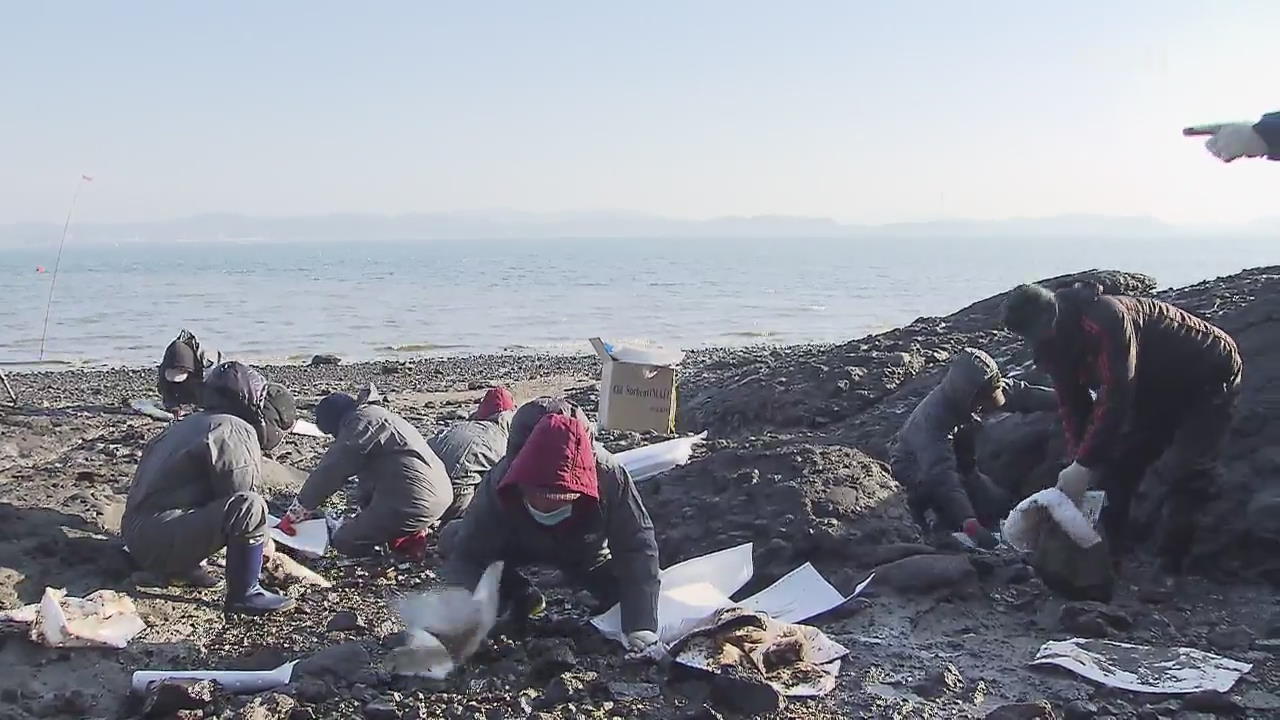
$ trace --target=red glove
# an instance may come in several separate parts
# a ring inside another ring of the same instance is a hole
[[[982,549],[991,550],[996,548],[998,544],[993,535],[984,527],[979,522],[976,518],[970,518],[965,520],[962,526],[962,531]]]
[[[297,531],[292,520],[287,516],[278,523],[277,528],[286,535],[291,536],[296,535]]]

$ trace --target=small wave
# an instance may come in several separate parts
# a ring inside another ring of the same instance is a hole
[[[381,346],[377,348],[379,351],[405,353],[434,351],[435,350],[440,350],[461,349],[469,346],[458,344],[411,343],[408,344]]]
[[[766,330],[745,330],[743,331],[732,331],[720,333],[722,337],[737,337],[760,338],[771,337],[777,334],[775,332]]]
[[[651,281],[646,284],[650,287],[675,287],[684,284],[679,282],[673,281]]]
[[[807,311],[818,312],[822,312],[827,310],[827,306],[821,305],[809,305],[802,308]]]

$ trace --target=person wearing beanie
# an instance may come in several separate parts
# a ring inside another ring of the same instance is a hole
[[[1089,487],[1101,488],[1108,496],[1101,518],[1116,562],[1125,555],[1130,541],[1127,530],[1132,499],[1148,467],[1167,452],[1169,468],[1163,509],[1165,515],[1159,544],[1161,581],[1167,583],[1181,573],[1194,542],[1196,515],[1208,499],[1221,474],[1219,454],[1231,424],[1242,377],[1242,358],[1234,340],[1220,328],[1171,304],[1154,299],[1104,294],[1097,283],[1083,282],[1054,292],[1038,285],[1024,285],[1010,292],[1003,309],[1004,326],[1031,344],[1037,365],[1050,374],[1057,394],[1070,463],[1059,475],[1057,487],[1079,504]]]
[[[471,502],[475,488],[486,474],[504,455],[515,405],[514,398],[507,388],[497,387],[488,390],[476,410],[467,420],[457,422],[429,439],[429,445],[442,461],[452,483],[453,491],[453,503],[441,521],[446,523],[461,516]]]
[[[199,406],[202,402],[202,391],[205,374],[216,365],[222,362],[221,353],[206,347],[202,347],[196,336],[186,329],[182,329],[177,337],[166,347],[162,361],[158,368],[157,389],[161,396],[163,407],[172,412],[184,405]]]
[[[122,535],[131,557],[144,571],[162,581],[211,587],[217,583],[204,566],[205,560],[225,546],[227,553],[224,609],[230,613],[258,615],[291,607],[293,601],[264,589],[259,582],[264,555],[268,550],[267,505],[260,493],[263,451],[274,448],[297,420],[293,398],[283,387],[266,381],[256,370],[235,361],[214,367],[204,381],[204,409],[169,426],[146,446],[131,484],[121,525]]]
[[[1002,377],[997,364],[985,351],[966,347],[954,356],[943,379],[918,405],[889,444],[892,475],[906,488],[912,516],[926,533],[931,528],[927,517],[931,510],[937,519],[933,527],[947,533],[962,531],[980,547],[990,549],[997,545],[991,532],[1012,506],[1010,495],[977,468],[976,437],[981,428],[983,413],[1053,411],[1057,405],[1052,389]]]
[[[330,543],[338,553],[351,556],[371,555],[383,546],[417,558],[425,555],[427,535],[453,503],[452,489],[445,467],[416,428],[405,419],[379,405],[376,390],[370,387],[359,399],[343,393],[332,393],[319,402],[315,411],[317,427],[336,438],[316,468],[310,473],[281,525],[287,526],[312,517],[320,506],[352,477],[358,478],[354,502],[361,509],[354,517],[345,521],[331,534]]]
[[[484,477],[466,514],[442,531],[440,549],[445,558],[444,577],[448,582],[472,589],[491,562],[505,561],[499,596],[504,610],[520,620],[541,610],[542,596],[517,569],[537,562],[554,566],[591,593],[602,611],[616,603],[620,604],[622,626],[629,649],[642,653],[657,647],[658,552],[652,522],[628,473],[610,453],[594,443],[590,425],[580,408],[562,399],[540,398],[521,407],[513,418],[506,456]]]

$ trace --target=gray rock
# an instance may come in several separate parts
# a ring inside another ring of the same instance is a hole
[[[326,681],[313,677],[301,678],[298,682],[292,684],[294,696],[305,703],[323,703],[336,695],[334,690]]]
[[[528,651],[534,675],[541,678],[548,678],[577,667],[578,661],[568,641],[560,638],[540,639],[529,643]]]
[[[358,630],[363,629],[364,625],[360,617],[355,612],[343,610],[336,613],[327,623],[326,628],[327,632],[341,632]]]
[[[607,687],[611,695],[616,699],[650,699],[658,697],[661,693],[659,686],[653,683],[625,682],[608,682]]]
[[[1181,707],[1185,710],[1218,714],[1227,714],[1238,713],[1242,707],[1231,697],[1223,693],[1215,691],[1203,691],[1188,695],[1183,698]]]
[[[395,703],[392,699],[384,697],[378,697],[366,703],[362,710],[363,715],[366,720],[400,720],[401,715]]]
[[[1093,703],[1083,700],[1077,700],[1069,703],[1063,708],[1065,720],[1092,720],[1098,715],[1098,707]]]
[[[933,698],[957,693],[963,690],[966,683],[961,673],[954,664],[949,663],[939,669],[933,670],[917,683],[912,688],[916,694],[924,698]]]
[[[1206,640],[1216,649],[1220,651],[1233,651],[1246,650],[1253,644],[1255,637],[1253,632],[1241,625],[1236,625],[1213,630],[1206,635]]]
[[[1052,707],[1047,701],[1011,703],[996,707],[985,716],[985,720],[1057,720],[1057,716]]]
[[[338,365],[342,362],[339,356],[331,354],[316,354],[311,360],[309,364],[313,367],[317,366]]]
[[[786,699],[773,687],[758,677],[750,677],[745,674],[730,675],[726,674],[717,674],[712,676],[711,685],[713,703],[717,706],[722,707],[750,716],[761,715],[778,711],[785,705]]]
[[[201,710],[213,702],[218,692],[217,684],[209,680],[172,679],[153,684],[148,690],[143,710],[143,717],[167,717],[181,710]]]
[[[1247,710],[1256,711],[1273,711],[1280,710],[1280,697],[1275,694],[1259,690],[1250,690],[1242,695],[1240,699],[1240,705]]]
[[[587,683],[595,679],[596,673],[587,673],[565,672],[555,678],[548,684],[539,704],[543,707],[551,707],[565,703],[578,698],[586,693]]]
[[[310,677],[329,678],[340,681],[344,684],[348,683],[362,671],[372,667],[372,660],[368,652],[360,643],[348,642],[326,648],[300,661],[293,670],[296,677]]]
[[[254,696],[248,704],[238,710],[234,716],[235,720],[289,720],[297,704],[293,698],[278,692],[270,692]]]
[[[1102,603],[1094,602],[1073,602],[1063,606],[1060,616],[1060,625],[1064,631],[1080,637],[1093,638],[1107,638],[1117,631],[1125,631],[1132,627],[1132,619],[1125,613]]]
[[[939,593],[945,594],[976,586],[977,572],[966,556],[933,554],[911,556],[877,568],[871,586],[877,590],[888,590],[908,595]]]

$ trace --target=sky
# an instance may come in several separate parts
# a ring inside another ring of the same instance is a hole
[[[1021,217],[1077,213],[1146,215],[1178,223],[1236,222],[1279,213],[1280,164],[1256,160],[1223,165],[1179,131],[1186,124],[1254,119],[1280,107],[1276,66],[1280,3],[1269,0],[1076,0],[1068,3],[821,0],[789,3],[736,0],[601,2],[307,2],[127,3],[0,0],[0,222],[61,222],[81,172],[96,178],[79,197],[78,221],[143,221],[214,212],[285,216],[346,212],[403,213],[505,209],[539,212],[627,210],[684,218],[769,214],[823,216],[856,223]]]

